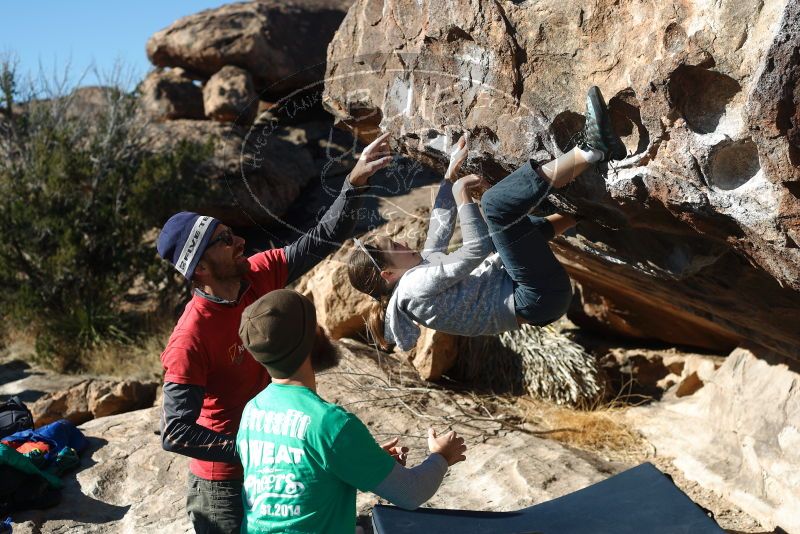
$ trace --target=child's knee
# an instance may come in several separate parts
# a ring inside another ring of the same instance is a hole
[[[571,285],[554,292],[550,292],[546,295],[527,295],[528,298],[520,298],[520,294],[515,294],[515,307],[518,318],[522,318],[530,324],[537,326],[544,326],[557,320],[567,313],[573,296]]]
[[[486,191],[481,198],[481,204],[486,220],[492,222],[502,222],[504,215],[504,211],[502,207],[502,201],[499,195],[500,188],[496,186]]]

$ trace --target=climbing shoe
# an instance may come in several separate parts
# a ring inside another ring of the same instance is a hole
[[[600,90],[597,86],[592,86],[587,93],[586,110],[586,120],[583,135],[583,149],[596,149],[603,153],[604,157],[602,161],[619,160],[624,159],[627,155],[627,151],[619,136],[614,131],[612,126],[609,112]]]

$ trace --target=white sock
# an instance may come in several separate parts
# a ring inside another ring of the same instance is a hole
[[[605,155],[602,152],[596,149],[584,150],[577,146],[576,149],[585,160],[589,163],[593,163],[601,161]]]

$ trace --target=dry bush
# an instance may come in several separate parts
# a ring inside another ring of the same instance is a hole
[[[108,341],[99,343],[92,350],[84,352],[78,364],[81,374],[98,375],[123,379],[146,380],[160,380],[163,372],[160,361],[160,355],[166,345],[170,332],[165,326],[152,334],[143,336],[135,342]],[[35,338],[27,330],[11,329],[0,343],[0,362],[4,363],[15,360],[21,360],[45,369],[61,372],[53,360],[36,357]]]
[[[583,347],[549,326],[540,328],[524,324],[519,330],[504,333],[498,336],[463,338],[459,348],[459,358],[450,376],[500,393],[525,394],[561,404],[589,406],[595,403],[602,393],[603,383],[595,357],[585,351]]]
[[[146,144],[137,95],[126,90],[121,80],[110,75],[107,87],[74,89],[41,76],[24,88],[17,86],[15,61],[0,56],[0,249],[0,310],[5,328],[26,329],[35,339],[37,357],[60,370],[78,372],[88,353],[107,344],[136,343],[141,333],[139,319],[123,312],[125,294],[140,279],[153,293],[175,278],[167,263],[156,261],[153,246],[141,238],[153,227],[157,227],[183,202],[202,191],[196,171],[210,156],[210,146],[181,142],[170,152],[154,153]]]

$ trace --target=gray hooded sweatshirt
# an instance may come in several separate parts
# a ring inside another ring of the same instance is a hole
[[[394,343],[403,351],[413,348],[420,334],[418,324],[442,332],[465,336],[491,335],[519,328],[516,318],[513,295],[513,282],[496,253],[486,224],[477,205],[471,202],[457,208],[450,182],[442,180],[431,214],[427,237],[422,254],[423,262],[406,272],[397,283],[387,307],[384,334],[387,340]],[[463,246],[448,254],[447,249],[455,227],[457,213],[461,227]]]

